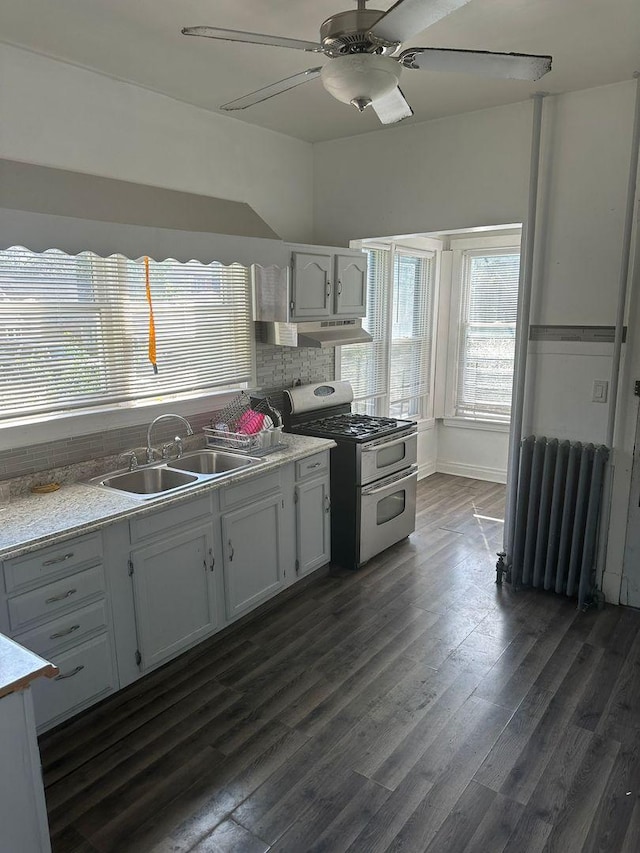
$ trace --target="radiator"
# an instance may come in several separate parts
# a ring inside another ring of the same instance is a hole
[[[596,544],[604,470],[609,450],[605,447],[531,436],[521,441],[515,529],[510,566],[511,582],[516,586],[523,585],[541,588],[572,597],[577,596],[579,606],[583,607],[590,599],[594,589]]]

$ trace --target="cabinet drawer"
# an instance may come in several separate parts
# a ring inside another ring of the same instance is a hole
[[[23,626],[38,619],[66,610],[70,610],[76,605],[93,596],[104,592],[105,587],[102,567],[98,566],[75,574],[13,598],[8,601],[10,624],[13,631],[18,631]]]
[[[141,517],[130,520],[130,532],[131,542],[134,543],[162,532],[164,532],[173,527],[181,527],[196,519],[211,515],[211,496],[204,497]]]
[[[329,461],[329,456],[328,451],[322,451],[297,462],[296,463],[296,481],[300,480],[323,473],[328,469]]]
[[[98,532],[54,546],[41,549],[34,553],[8,560],[4,564],[5,591],[10,592],[38,581],[46,581],[62,572],[74,571],[84,565],[101,562],[102,556],[102,538]]]
[[[60,670],[59,675],[52,679],[41,678],[32,683],[32,689],[37,726],[41,726],[98,696],[112,690],[116,687],[110,643],[107,635],[103,634],[77,646],[51,659]]]
[[[279,490],[281,486],[280,469],[261,476],[249,478],[241,483],[221,489],[220,494],[220,502],[222,508],[228,508],[242,504],[249,503],[263,495]]]
[[[106,628],[108,623],[106,600],[101,600],[89,606],[75,610],[68,614],[48,622],[44,625],[13,637],[16,642],[38,654],[43,655],[71,642],[76,643],[83,640],[87,635]]]

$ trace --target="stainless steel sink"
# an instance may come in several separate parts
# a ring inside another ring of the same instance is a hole
[[[137,499],[146,500],[167,495],[173,492],[204,484],[214,479],[231,476],[235,471],[254,465],[260,464],[263,460],[259,458],[242,456],[212,449],[206,449],[189,453],[175,460],[160,462],[130,471],[115,472],[91,479],[88,483],[107,489],[119,491]]]
[[[185,487],[199,482],[199,477],[182,471],[171,470],[165,467],[149,467],[96,479],[91,482],[113,489],[139,496],[152,497]]]
[[[208,450],[202,450],[184,455],[180,458],[167,463],[168,468],[180,471],[187,471],[209,476],[218,476],[255,464],[261,460],[251,457],[246,457],[230,454],[224,451]]]

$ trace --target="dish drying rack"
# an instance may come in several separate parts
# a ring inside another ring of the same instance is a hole
[[[283,449],[288,446],[282,442],[282,415],[271,403],[269,397],[257,398],[244,391],[238,394],[225,408],[213,413],[209,427],[203,427],[207,446],[223,448],[237,453],[255,456],[260,456]],[[270,418],[273,425],[256,433],[250,434],[238,431],[238,423],[249,410],[256,411]]]

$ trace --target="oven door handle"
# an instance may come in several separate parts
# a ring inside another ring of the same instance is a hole
[[[407,433],[398,439],[387,442],[380,443],[370,447],[362,447],[362,453],[371,453],[406,442],[409,439],[418,434],[414,430],[413,432]]]
[[[362,490],[362,496],[372,496],[380,493],[398,485],[410,479],[417,474],[418,469],[418,465],[412,465],[407,474],[397,479],[391,480],[385,484],[374,489],[368,488]]]

